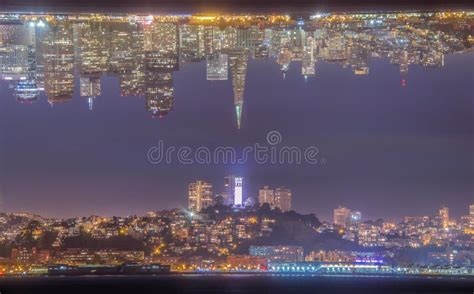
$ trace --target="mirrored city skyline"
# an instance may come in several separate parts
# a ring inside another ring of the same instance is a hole
[[[370,75],[371,60],[376,59],[388,60],[393,66],[399,68],[401,88],[406,86],[410,67],[443,68],[445,56],[469,51],[474,43],[468,27],[474,17],[474,12],[439,12],[433,13],[367,14],[316,14],[309,17],[301,18],[284,15],[238,15],[218,16],[196,15],[179,16],[76,14],[51,15],[17,14],[3,14],[0,18],[1,35],[0,52],[0,76],[3,83],[8,83],[16,100],[22,103],[42,103],[42,99],[52,105],[70,102],[77,93],[92,112],[96,99],[100,99],[103,87],[101,77],[110,76],[118,78],[120,96],[143,97],[146,109],[152,117],[161,118],[174,111],[175,88],[173,82],[174,74],[194,63],[206,63],[205,75],[207,80],[216,83],[231,82],[233,91],[225,99],[233,99],[236,129],[241,128],[249,60],[267,60],[278,65],[283,80],[286,76],[291,64],[298,63],[301,78],[310,81],[326,74],[317,67],[323,62],[335,64],[357,75]],[[79,83],[79,90],[75,89],[75,83]]]

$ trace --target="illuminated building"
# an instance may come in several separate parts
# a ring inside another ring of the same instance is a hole
[[[227,264],[230,268],[232,270],[265,270],[267,267],[267,259],[263,257],[248,255],[231,255],[227,256]]]
[[[178,28],[176,24],[170,23],[162,23],[159,22],[144,26],[144,51],[155,51],[171,53],[178,54]]]
[[[354,74],[359,75],[365,75],[369,74],[369,62],[370,52],[367,48],[362,45],[355,45],[357,46],[352,46],[350,49],[350,59],[351,65],[354,71]]]
[[[108,54],[109,59],[108,62],[108,72],[120,74],[127,72],[133,69],[135,65],[135,61],[137,53],[136,47],[142,45],[143,42],[134,42],[133,38],[134,32],[138,29],[137,26],[127,23],[110,23],[110,36]],[[139,48],[143,50],[143,47]]]
[[[14,262],[19,263],[27,263],[32,262],[36,253],[36,248],[33,248],[30,250],[26,248],[13,248],[11,251],[11,258]]]
[[[80,77],[80,96],[82,97],[86,97],[88,100],[89,110],[93,110],[94,99],[96,98],[96,97],[101,95],[101,90],[100,77],[98,76],[92,76],[90,77]]]
[[[74,30],[77,30],[76,35],[77,36],[76,53],[78,57],[79,72],[82,74],[99,74],[107,71],[108,67],[108,55],[109,53],[108,38],[104,38],[105,32],[105,28],[102,23],[90,22],[88,23],[82,23],[73,27]]]
[[[282,49],[278,56],[277,62],[281,67],[281,71],[283,74],[283,78],[287,77],[286,76],[287,71],[288,72],[290,64],[291,63],[293,54],[292,53],[288,48],[283,48],[285,49]]]
[[[45,87],[45,91],[48,97],[48,101],[52,104],[71,100],[74,88],[74,46],[72,36],[72,30],[70,24],[66,23],[61,23],[56,26],[48,28],[43,43],[44,69]]]
[[[188,195],[188,209],[195,212],[198,212],[212,205],[213,201],[212,196],[212,185],[203,181],[197,181],[189,184]]]
[[[38,99],[40,91],[37,86],[36,82],[33,80],[22,80],[17,82],[15,86],[15,97],[16,95],[18,101],[22,102],[31,101]]]
[[[45,82],[44,71],[44,41],[47,35],[47,29],[39,27],[35,27],[35,40],[34,44],[35,50],[34,49],[35,55],[35,77],[36,83],[38,87],[41,91],[44,91]]]
[[[138,26],[134,26],[130,28],[131,32],[130,43],[126,45],[127,49],[131,57],[130,63],[125,62],[123,69],[119,74],[120,80],[121,96],[142,96],[145,92],[145,55],[143,50],[144,44],[144,37],[142,28]]]
[[[146,109],[152,112],[154,117],[161,117],[167,114],[172,110],[173,104],[174,89],[173,86],[173,74],[164,72],[154,71],[147,71],[146,74],[145,93]]]
[[[249,251],[250,255],[255,256],[261,257],[265,257],[269,261],[277,261],[296,262],[300,262],[304,260],[304,252],[303,247],[297,246],[250,246]]]
[[[8,21],[0,23],[0,43],[16,45],[29,45],[33,44],[35,36],[34,32],[34,28],[27,23],[21,21],[17,22]]]
[[[235,177],[234,180],[234,206],[243,206],[243,178],[241,177]]]
[[[310,261],[310,262],[314,261],[327,262],[355,262],[356,258],[351,252],[345,251],[332,250],[328,251],[321,250],[319,251],[312,251],[305,257],[305,261]]]
[[[306,43],[304,47],[302,62],[302,74],[305,78],[307,77],[311,77],[315,75],[315,69],[314,48],[314,41],[312,37],[308,37]]]
[[[237,28],[236,33],[236,47],[239,48],[249,48],[252,46],[252,42],[251,31],[249,28]]]
[[[223,196],[224,196],[226,205],[231,205],[241,207],[243,204],[243,178],[237,176],[231,175],[224,178],[224,185],[225,191]]]
[[[180,48],[179,52],[180,56],[180,62],[187,63],[201,61],[205,56],[204,51],[203,30],[204,30],[203,26],[197,25],[192,25],[184,24],[179,27],[179,36]]]
[[[233,50],[229,52],[230,66],[232,77],[232,84],[233,88],[234,100],[235,112],[237,120],[237,128],[240,129],[241,127],[241,120],[244,101],[244,95],[246,80],[247,63],[248,59],[248,53],[246,49],[240,49],[238,50]]]
[[[10,45],[6,46],[0,46],[0,75],[26,75],[28,70],[28,47],[23,45]]]
[[[469,210],[470,228],[472,230],[474,230],[474,204],[473,204],[469,206]]]
[[[283,187],[282,187],[275,189],[274,199],[274,203],[275,207],[280,209],[282,212],[286,212],[291,210],[291,206],[292,196],[291,190]]]
[[[134,263],[143,262],[145,258],[145,251],[133,251],[111,250],[100,250],[95,252],[95,254],[100,260],[106,264],[113,264]]]
[[[339,206],[338,208],[334,209],[334,216],[333,221],[334,219],[334,224],[344,227],[347,226],[348,222],[349,218],[350,220],[351,213],[350,209],[343,207]]]
[[[79,248],[68,249],[67,250],[58,252],[55,259],[60,263],[65,264],[72,265],[76,265],[93,264],[98,262],[96,256],[92,250]]]
[[[380,229],[378,226],[364,223],[362,223],[358,225],[357,232],[357,236],[359,245],[366,247],[370,247],[383,246],[384,237],[382,237],[380,233]]]
[[[443,207],[439,209],[439,211],[438,216],[440,220],[440,226],[443,228],[447,228],[449,224],[449,208],[447,207]]]
[[[100,77],[98,76],[94,76],[90,77],[81,77],[80,80],[80,96],[83,97],[96,97],[101,95],[101,90]]]
[[[360,211],[351,211],[350,222],[352,223],[356,223],[361,221],[362,216]]]
[[[261,205],[265,203],[268,203],[272,209],[273,207],[274,209],[275,203],[274,190],[269,188],[269,186],[264,186],[263,188],[259,190],[259,196],[258,201],[259,205]]]
[[[339,226],[346,227],[352,224],[355,224],[361,221],[362,217],[362,215],[360,211],[353,211],[347,208],[339,206],[338,208],[334,209],[334,224],[338,225]]]
[[[217,54],[208,55],[206,59],[206,70],[207,80],[227,80],[228,78],[228,58],[227,54],[215,53]]]
[[[153,117],[161,117],[167,114],[172,110],[174,93],[173,82],[173,72],[179,68],[178,32],[176,24],[160,23],[156,23],[149,26],[145,26],[144,31],[145,67],[145,92],[146,108],[153,113]]]
[[[408,58],[408,52],[405,50],[404,50],[400,52],[399,62],[400,66],[400,73],[403,77],[404,76],[408,74],[408,67],[409,63]]]
[[[269,50],[268,46],[264,45],[260,45],[255,48],[253,56],[256,59],[264,59],[268,58],[269,54]]]

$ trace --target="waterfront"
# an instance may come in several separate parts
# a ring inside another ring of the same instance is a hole
[[[458,278],[422,278],[392,277],[388,278],[378,277],[323,277],[287,275],[283,276],[229,275],[212,275],[194,274],[192,275],[137,277],[124,276],[116,277],[90,277],[64,278],[60,277],[48,278],[1,279],[0,286],[1,293],[50,293],[100,293],[104,292],[111,293],[117,292],[122,293],[145,293],[149,291],[159,291],[163,293],[271,293],[275,294],[286,293],[320,293],[324,294],[361,293],[420,293],[471,294],[474,287],[474,280]]]

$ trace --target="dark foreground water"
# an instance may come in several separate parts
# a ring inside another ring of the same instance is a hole
[[[6,279],[0,281],[0,289],[1,293],[110,293],[260,293],[270,293],[274,294],[287,293],[384,293],[474,293],[474,278],[449,278],[363,277],[325,277],[303,276],[265,276],[243,275],[181,275],[179,276],[156,276],[138,277],[134,276],[94,277],[62,277]]]

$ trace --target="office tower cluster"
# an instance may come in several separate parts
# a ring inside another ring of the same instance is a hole
[[[188,189],[188,209],[194,212],[198,212],[212,205],[218,205],[231,206],[235,208],[243,208],[248,206],[252,206],[255,204],[252,197],[245,197],[244,192],[244,178],[240,176],[231,175],[224,177],[224,191],[215,195],[213,192],[213,184],[200,180],[190,183]],[[260,205],[267,203],[273,209],[277,208],[283,212],[291,211],[292,191],[284,187],[280,187],[274,190],[269,188],[267,185],[262,189],[259,190],[258,203]]]
[[[469,34],[468,18],[456,17],[448,19],[435,15],[416,15],[392,14],[375,16],[369,15],[352,15],[348,22],[336,15],[324,17],[316,16],[305,22],[298,22],[285,15],[204,17],[200,16],[158,16],[81,14],[61,15],[0,14],[0,79],[11,83],[16,98],[21,102],[30,102],[39,99],[41,93],[45,94],[48,102],[52,105],[69,101],[73,98],[75,81],[79,81],[79,96],[84,98],[92,111],[96,99],[102,95],[101,79],[104,75],[117,77],[121,96],[139,96],[145,98],[145,107],[153,117],[164,117],[173,110],[175,92],[173,83],[174,73],[191,63],[206,62],[206,79],[213,82],[230,81],[233,91],[228,93],[228,99],[233,101],[235,126],[241,129],[244,109],[247,69],[250,60],[267,59],[277,63],[284,79],[292,63],[301,65],[300,73],[306,79],[320,75],[316,67],[319,61],[337,64],[349,69],[356,75],[369,75],[370,60],[374,58],[387,58],[391,64],[399,66],[402,86],[405,86],[410,64],[428,67],[443,67],[445,54],[465,51],[473,42]],[[406,26],[412,29],[399,29]]]
[[[213,203],[212,184],[202,181],[197,181],[189,184],[189,188],[188,209],[192,211],[198,212],[205,208],[210,207]]]
[[[188,191],[188,209],[195,212],[198,212],[212,205],[216,204],[241,208],[244,206],[243,184],[243,177],[232,175],[224,177],[224,192],[221,193],[214,196],[212,190],[212,184],[199,180],[190,184]]]
[[[268,186],[264,186],[263,188],[259,190],[258,202],[260,205],[267,204],[273,209],[277,208],[281,210],[282,212],[286,212],[291,210],[292,195],[291,190],[284,187],[280,187],[275,189],[276,190],[272,189]]]

